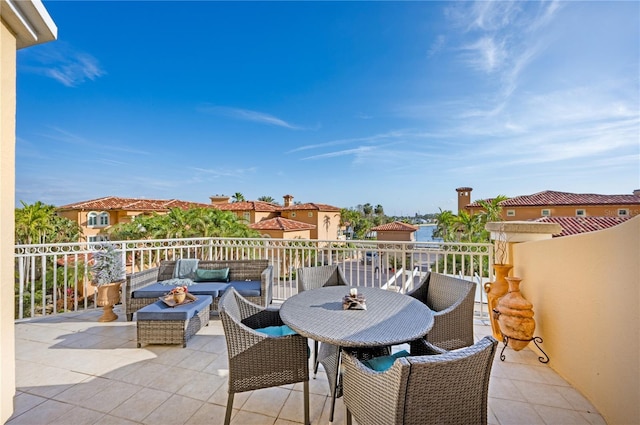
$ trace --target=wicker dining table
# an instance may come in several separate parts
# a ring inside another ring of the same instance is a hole
[[[342,349],[354,349],[392,346],[417,339],[427,334],[433,325],[433,313],[426,305],[412,297],[396,292],[369,287],[329,286],[302,292],[287,299],[280,308],[280,315],[284,323],[300,334],[308,338],[338,347],[331,361],[321,362],[325,368],[334,368],[326,373],[335,377],[331,390],[332,401],[330,418],[332,422],[339,381],[340,354]],[[356,288],[358,293],[365,297],[366,310],[344,310],[342,301],[344,296],[349,295],[351,288]]]

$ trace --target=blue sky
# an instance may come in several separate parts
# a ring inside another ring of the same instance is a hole
[[[58,28],[58,41],[18,51],[16,171],[16,203],[41,201],[58,205],[106,196],[134,197],[209,202],[209,195],[242,193],[249,201],[268,195],[281,202],[284,194],[294,195],[294,201],[324,203],[347,208],[366,203],[381,204],[387,214],[404,215],[457,209],[455,187],[471,186],[473,200],[502,195],[515,196],[550,190],[580,193],[629,194],[640,187],[640,2],[624,2],[211,2],[43,1]]]

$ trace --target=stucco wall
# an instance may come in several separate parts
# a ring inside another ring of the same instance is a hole
[[[521,292],[533,303],[536,322],[536,334],[544,339],[543,347],[550,357],[550,366],[591,401],[609,424],[640,424],[640,317],[640,217],[636,217],[620,225],[606,230],[579,235],[513,245],[514,265],[513,275],[522,277]]]
[[[14,278],[13,274],[14,266],[14,219],[15,197],[15,118],[16,92],[15,88],[16,70],[16,38],[6,27],[3,22],[0,26],[0,207],[0,365],[0,422],[4,423],[13,414],[13,397],[15,393],[15,355],[14,322]]]

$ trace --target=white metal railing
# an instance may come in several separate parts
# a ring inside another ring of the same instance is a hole
[[[490,280],[493,261],[491,244],[448,243],[438,242],[397,242],[366,240],[312,240],[256,238],[190,238],[186,239],[170,239],[58,244],[15,245],[15,280],[16,320],[95,307],[95,294],[89,278],[91,255],[105,243],[112,244],[121,251],[129,273],[157,266],[160,261],[181,258],[198,258],[203,260],[266,259],[274,266],[273,298],[283,300],[297,293],[296,268],[338,263],[352,284],[360,286],[374,286],[401,292],[409,291],[427,271],[458,275],[481,284]],[[485,294],[480,284],[476,294],[476,316],[487,317]]]

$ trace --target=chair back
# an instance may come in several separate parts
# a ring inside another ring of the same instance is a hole
[[[332,286],[347,285],[346,279],[345,279],[341,269],[336,265],[325,265],[327,266],[305,267],[297,269],[298,292],[314,289],[326,286]]]
[[[411,370],[408,380],[404,402],[404,424],[486,424],[489,380],[495,353],[498,342],[493,338],[488,336],[471,346],[441,355],[408,357]]]
[[[449,276],[438,273],[431,273],[428,283],[428,289],[426,303],[429,308],[436,312],[444,310],[462,302],[466,298],[475,296],[475,290],[476,284],[473,282],[454,277]]]

